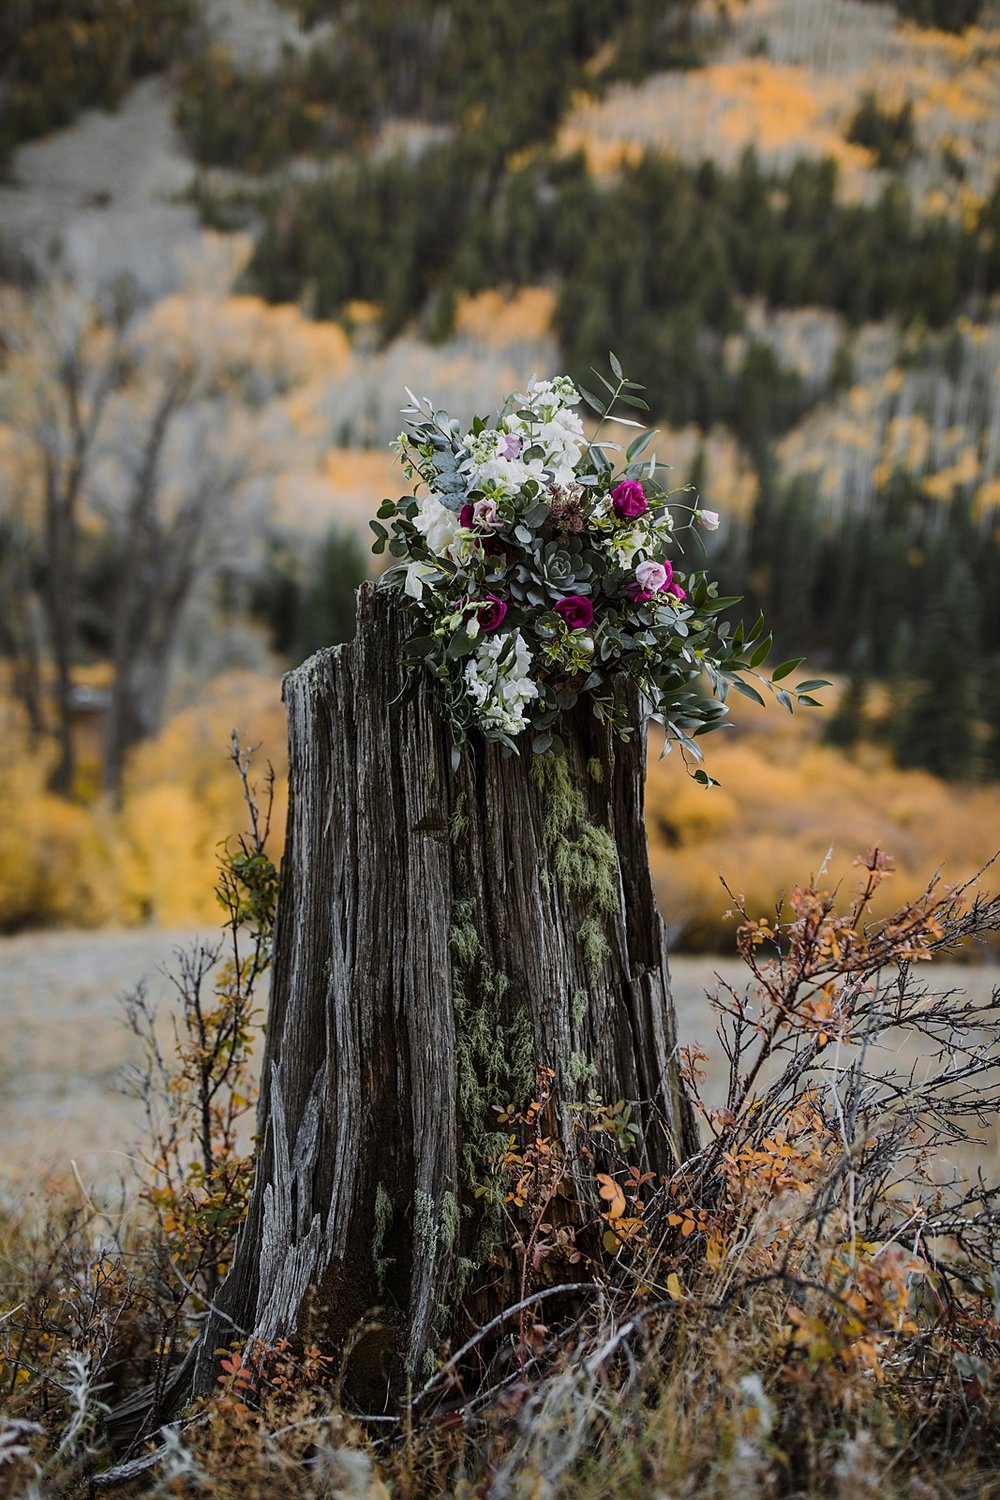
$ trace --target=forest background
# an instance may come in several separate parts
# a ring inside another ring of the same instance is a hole
[[[280,672],[351,631],[354,586],[370,570],[366,518],[401,483],[386,446],[399,429],[404,384],[467,419],[530,377],[563,370],[587,384],[612,349],[649,392],[659,455],[723,517],[708,560],[748,617],[765,610],[782,656],[806,652],[809,672],[835,678],[827,710],[794,719],[738,703],[733,728],[707,742],[718,790],[694,787],[676,756],[652,764],[647,800],[655,879],[674,946],[720,952],[733,944],[720,872],[760,911],[824,864],[834,882],[868,845],[890,850],[899,868],[893,902],[917,893],[935,868],[961,882],[995,853],[1000,788],[1000,15],[978,0],[718,0],[552,0],[545,7],[423,0],[145,0],[12,0],[0,20],[0,722],[0,929],[191,924],[212,919],[215,849],[240,828],[239,787],[227,759],[232,726],[276,765],[278,840],[284,794]]]

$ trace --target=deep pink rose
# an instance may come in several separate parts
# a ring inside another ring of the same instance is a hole
[[[625,594],[631,604],[636,605],[648,603],[653,597],[653,591],[644,587],[637,581],[633,580],[626,587]]]
[[[561,616],[568,628],[573,629],[584,629],[589,628],[593,621],[594,615],[593,605],[588,598],[578,595],[572,595],[561,599],[555,603],[554,610]]]
[[[680,600],[687,598],[686,592],[678,583],[674,582],[667,587],[665,591]]]
[[[502,623],[507,613],[507,604],[499,598],[491,594],[486,594],[483,601],[479,602],[475,606],[481,630],[485,633],[491,633],[497,630]]]
[[[621,520],[633,519],[644,513],[648,507],[642,484],[636,481],[623,481],[615,487],[611,494],[612,505],[615,515]]]

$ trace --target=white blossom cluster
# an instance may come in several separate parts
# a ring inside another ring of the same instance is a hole
[[[531,652],[519,629],[504,635],[492,635],[483,640],[465,667],[465,678],[477,721],[483,730],[497,730],[513,738],[527,726],[527,705],[538,696],[538,689],[530,675],[532,660]]]
[[[548,482],[565,487],[573,482],[584,443],[583,425],[579,415],[571,409],[581,398],[569,378],[561,376],[533,384],[525,395],[516,397],[516,410],[495,428],[464,435],[463,446],[467,454],[463,467],[470,480],[470,487],[497,496],[515,495],[529,479],[534,479],[543,489]],[[541,455],[527,460],[523,455],[530,449],[541,449]],[[520,412],[530,412],[532,417],[522,416]]]

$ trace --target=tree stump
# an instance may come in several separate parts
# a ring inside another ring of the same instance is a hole
[[[555,1069],[556,1130],[569,1132],[566,1104],[590,1090],[607,1102],[635,1101],[643,1130],[636,1163],[663,1174],[696,1147],[696,1128],[679,1080],[663,928],[649,874],[643,811],[645,735],[623,745],[582,706],[569,725],[566,757],[557,762],[507,755],[480,740],[453,771],[449,733],[427,690],[403,707],[401,653],[408,626],[399,601],[366,585],[360,593],[355,642],[316,655],[284,680],[290,747],[290,803],[259,1111],[260,1153],[250,1207],[215,1314],[206,1330],[196,1384],[206,1390],[215,1379],[214,1349],[234,1338],[233,1325],[267,1342],[297,1337],[350,1346],[358,1391],[423,1371],[444,1339],[464,1337],[497,1296],[503,1271],[482,1267],[483,1216],[472,1191],[496,1127],[494,1107],[531,1098],[537,1067]],[[376,1307],[382,1332],[356,1333]]]

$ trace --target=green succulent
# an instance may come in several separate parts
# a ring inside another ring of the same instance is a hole
[[[566,541],[551,541],[544,546],[538,555],[529,562],[520,562],[514,570],[511,582],[511,592],[520,600],[539,607],[570,594],[589,594],[594,575],[580,539],[573,537]]]

